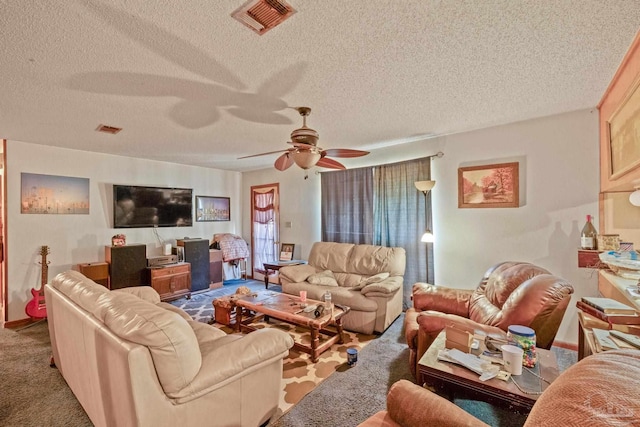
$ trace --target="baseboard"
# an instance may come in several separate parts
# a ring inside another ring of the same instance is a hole
[[[569,350],[578,351],[578,344],[574,343],[570,343],[559,341],[555,340],[552,345],[557,347],[564,348]]]
[[[12,329],[24,327],[33,324],[38,323],[39,319],[34,320],[30,318],[24,318],[26,319],[22,319],[11,321],[7,321],[3,323],[3,327],[8,329]]]

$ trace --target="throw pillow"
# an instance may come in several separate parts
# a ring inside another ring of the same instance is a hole
[[[308,277],[307,280],[310,284],[327,286],[331,286],[335,287],[339,286],[334,276],[332,271],[326,270],[321,272],[314,274]]]
[[[316,268],[307,264],[302,265],[296,265],[288,266],[280,268],[279,272],[280,276],[285,278],[290,281],[294,283],[300,283],[305,281],[308,277],[316,272]]]
[[[378,283],[383,281],[387,279],[390,275],[388,272],[382,272],[367,278],[363,278],[357,286],[350,289],[359,290],[372,283]]]

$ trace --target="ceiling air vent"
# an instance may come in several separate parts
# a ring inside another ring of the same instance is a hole
[[[122,128],[119,128],[111,126],[104,125],[100,124],[96,129],[96,131],[103,132],[103,133],[116,134],[122,130]]]
[[[235,11],[230,15],[235,19],[255,32],[261,35],[278,25],[288,18],[296,12],[292,6],[281,0],[250,0]]]

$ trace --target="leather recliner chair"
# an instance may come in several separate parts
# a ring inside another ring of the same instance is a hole
[[[536,332],[537,346],[546,349],[551,347],[573,292],[573,287],[565,280],[549,273],[546,269],[524,262],[502,262],[488,269],[475,290],[457,289],[423,283],[415,283],[412,290],[413,307],[407,310],[405,317],[405,334],[410,351],[410,365],[413,375],[417,373],[417,363],[446,325],[465,330],[481,331],[490,336],[505,338],[509,325],[522,325],[530,327]]]

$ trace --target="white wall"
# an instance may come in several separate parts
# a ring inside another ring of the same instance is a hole
[[[147,245],[147,256],[161,255],[162,251],[151,228],[131,229],[113,229],[112,184],[146,185],[164,187],[192,188],[194,197],[198,195],[231,197],[231,222],[194,222],[192,227],[158,227],[158,233],[162,239],[175,245],[175,238],[196,237],[211,239],[214,233],[226,232],[242,234],[241,218],[243,207],[240,195],[242,177],[241,173],[218,170],[50,147],[8,140],[6,173],[7,185],[7,216],[8,320],[13,321],[25,318],[25,305],[31,299],[30,288],[40,288],[39,248],[44,244],[50,247],[49,280],[60,272],[73,268],[80,263],[104,261],[104,246],[110,244],[113,234],[124,233],[127,237],[127,243],[142,243]],[[90,178],[90,215],[44,215],[20,213],[21,172],[63,176]]]
[[[432,193],[434,217],[436,283],[462,288],[474,288],[487,268],[496,263],[507,260],[526,261],[539,265],[570,281],[576,290],[557,336],[558,341],[577,343],[577,324],[575,302],[581,296],[597,294],[597,276],[592,270],[577,269],[577,253],[580,232],[586,214],[598,216],[599,171],[598,130],[597,109],[580,111],[447,136],[376,150],[367,156],[349,161],[349,167],[388,163],[426,156],[443,150],[445,157],[432,159],[432,177],[437,183]],[[307,256],[312,243],[320,239],[320,178],[311,171],[308,180],[303,180],[304,172],[295,167],[282,173],[273,169],[243,173],[242,196],[248,201],[250,185],[280,182],[281,204],[281,227],[287,221],[293,221],[293,229],[281,228],[281,240],[301,245],[303,258]],[[520,208],[484,209],[458,209],[457,204],[457,171],[459,167],[505,162],[520,161]],[[243,217],[244,231],[249,234],[250,218],[248,209]]]

